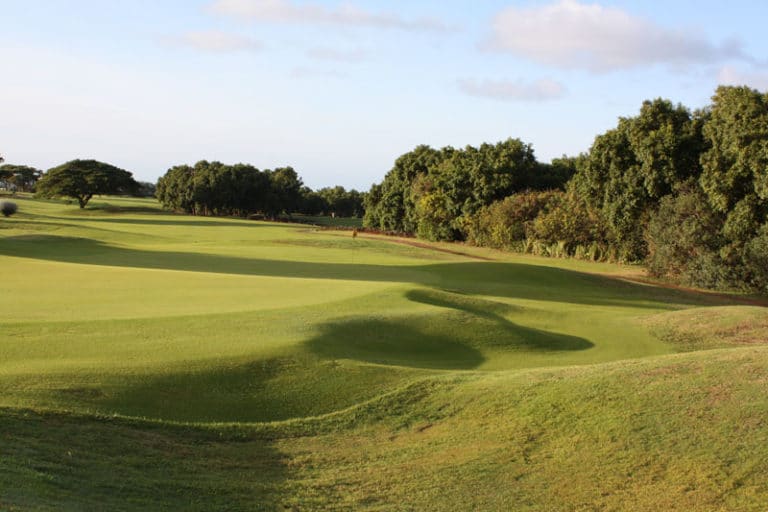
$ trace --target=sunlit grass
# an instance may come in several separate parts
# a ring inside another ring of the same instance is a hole
[[[85,211],[64,203],[18,198],[18,215],[0,221],[0,261],[3,271],[0,372],[0,509],[212,509],[537,510],[603,509],[644,510],[755,510],[766,497],[767,383],[764,309],[729,305],[726,299],[616,280],[638,269],[532,257],[440,244],[419,248],[375,236],[315,230],[307,226],[172,215],[146,199],[95,198]],[[738,348],[678,355],[673,353],[730,346]]]

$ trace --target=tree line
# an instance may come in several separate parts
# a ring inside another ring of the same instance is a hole
[[[364,225],[381,230],[408,233],[432,240],[464,240],[473,244],[554,256],[646,263],[652,274],[690,285],[768,291],[768,95],[746,87],[719,86],[708,107],[695,111],[663,99],[644,101],[637,116],[618,119],[617,126],[596,137],[589,151],[575,157],[564,157],[546,165],[536,161],[532,147],[514,138],[495,145],[458,149],[420,146],[399,158],[380,184],[373,185],[366,198]]]
[[[0,186],[6,190],[15,191],[30,192],[34,191],[37,182],[43,174],[41,170],[25,165],[5,164],[0,167]],[[0,163],[4,160],[0,157]]]
[[[482,208],[515,193],[527,190],[542,190],[562,188],[574,171],[568,162],[542,163],[536,161],[532,147],[516,138],[495,144],[484,144],[477,148],[471,146],[461,149],[448,148],[436,149],[423,145],[399,157],[381,184],[374,184],[366,196],[364,226],[390,232],[414,234],[430,240],[461,240],[466,238],[466,221]]]
[[[67,162],[44,172],[29,166],[8,164],[0,166],[0,187],[13,191],[36,192],[39,197],[69,197],[76,200],[81,208],[85,207],[94,195],[129,195],[141,197],[157,197],[166,208],[195,215],[229,215],[244,216],[258,214],[273,218],[281,214],[302,213],[308,215],[336,215],[344,217],[363,216],[363,193],[338,186],[325,188],[315,191],[305,186],[295,170],[289,167],[260,171],[252,166],[244,164],[226,165],[219,162],[200,161],[193,166],[183,165],[170,168],[157,184],[134,180],[132,173],[105,162],[78,159]]]
[[[184,165],[172,167],[157,182],[156,197],[166,208],[195,215],[222,215],[243,217],[260,214],[273,219],[283,214],[301,213],[311,215],[363,216],[363,194],[354,190],[347,191],[341,186],[314,191],[304,185],[303,180],[292,167],[260,170],[249,164],[226,165],[220,162],[204,161],[197,162],[194,166]]]

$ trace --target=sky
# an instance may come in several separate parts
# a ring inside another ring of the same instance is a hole
[[[76,158],[95,158],[130,171],[141,181],[154,181],[171,167],[203,160],[250,163],[261,169],[291,165],[313,189],[337,185],[364,190],[381,180],[398,156],[421,144],[460,147],[517,138],[532,145],[539,161],[587,151],[596,136],[615,126],[619,117],[635,116],[644,100],[662,97],[694,109],[707,106],[718,84],[743,85],[768,91],[768,2],[739,0],[598,1],[586,0],[521,1],[509,0],[445,1],[299,0],[0,0],[0,152],[8,163],[31,165],[44,170]]]

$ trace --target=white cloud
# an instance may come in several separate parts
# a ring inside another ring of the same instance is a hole
[[[444,31],[450,28],[437,19],[425,18],[410,20],[395,14],[371,12],[348,3],[333,7],[324,6],[316,2],[298,2],[291,0],[214,0],[210,7],[216,13],[250,20],[283,23],[314,23],[335,25],[358,26],[395,29]]]
[[[731,58],[750,60],[742,51],[739,43],[734,41],[718,46],[713,44],[702,34],[689,31],[668,29],[644,18],[632,15],[618,8],[584,3],[574,0],[562,0],[548,5],[527,8],[509,7],[495,16],[490,48],[511,53],[560,68],[584,69],[599,72],[656,64],[684,65],[719,62]]]
[[[496,81],[488,80],[480,82],[472,80],[459,80],[459,87],[464,94],[501,100],[528,101],[545,101],[561,98],[565,93],[565,88],[561,83],[547,79],[544,79],[528,83],[521,80],[513,81]]]
[[[227,52],[248,51],[258,51],[263,49],[263,45],[258,41],[248,37],[240,35],[217,31],[202,31],[200,32],[190,32],[168,39],[169,42],[176,45],[188,47],[203,51],[227,53]]]
[[[362,62],[367,56],[365,52],[362,49],[342,50],[325,47],[315,47],[307,50],[307,56],[314,59],[319,60],[346,62]]]
[[[733,85],[738,86],[745,85],[763,91],[768,91],[768,72],[757,72],[743,71],[730,66],[725,66],[718,72],[718,83],[724,85]]]

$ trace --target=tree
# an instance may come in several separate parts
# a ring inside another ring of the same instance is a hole
[[[302,195],[301,190],[303,184],[302,180],[297,173],[291,166],[282,168],[278,168],[273,171],[266,171],[269,179],[272,197],[267,207],[267,212],[271,217],[275,217],[279,214],[284,212],[290,214],[298,210],[301,204]]]
[[[336,186],[323,188],[314,193],[321,199],[316,205],[322,202],[324,207],[320,209],[325,215],[332,214],[342,217],[359,217],[364,213],[363,198],[361,193],[353,189],[348,191],[342,186]]]
[[[245,217],[250,214],[259,213],[273,218],[283,212],[291,213],[299,211],[313,210],[317,207],[309,203],[309,198],[314,198],[316,194],[304,186],[296,171],[290,167],[261,171],[251,165],[242,163],[231,165],[203,160],[196,163],[193,167],[186,165],[177,166],[170,169],[158,180],[156,196],[166,208],[197,215],[233,215]]]
[[[7,164],[0,167],[0,180],[5,181],[13,185],[18,189],[25,192],[30,192],[34,190],[35,185],[42,175],[43,172],[33,167],[22,165],[17,165]]]
[[[365,213],[363,219],[363,226],[368,227],[372,227],[376,229],[381,229],[382,223],[381,219],[382,197],[382,184],[373,184],[367,194],[365,194],[363,207]]]
[[[141,181],[137,183],[139,186],[136,195],[139,197],[156,197],[157,187],[155,183]]]
[[[562,187],[564,182],[563,176],[571,175],[568,169],[540,164],[536,161],[532,146],[511,138],[495,144],[483,144],[479,147],[467,146],[462,149],[447,147],[438,150],[422,145],[398,158],[393,168],[385,177],[381,185],[374,185],[368,195],[365,205],[366,215],[363,225],[388,231],[414,233],[426,238],[441,240],[457,240],[466,237],[463,227],[468,218],[483,207],[517,192]]]
[[[744,253],[744,263],[749,276],[748,284],[754,289],[764,294],[768,294],[768,222],[762,226],[757,235],[749,241],[746,245]]]
[[[302,186],[300,193],[302,198],[299,212],[306,215],[323,215],[330,210],[328,204],[320,193],[306,186]]]
[[[37,184],[37,193],[43,197],[65,196],[77,199],[80,207],[84,208],[94,195],[109,194],[119,195],[135,193],[139,187],[138,183],[134,180],[131,173],[112,165],[94,160],[74,160],[49,170]]]
[[[164,207],[177,211],[182,211],[188,213],[193,213],[192,188],[192,179],[194,175],[194,170],[191,166],[185,165],[181,165],[170,168],[165,175],[159,178],[157,183],[156,196]]]
[[[756,234],[761,225],[768,220],[768,95],[746,87],[730,87],[722,86],[717,89],[709,116],[704,128],[704,136],[710,148],[701,156],[703,171],[699,181],[714,211],[726,214],[724,234],[736,252],[744,243]]]
[[[7,166],[0,166],[0,184],[4,188],[8,189],[9,187],[10,181],[14,174],[9,170],[4,169]]]
[[[692,115],[683,105],[673,105],[669,100],[657,99],[644,102],[638,116],[620,119],[617,127],[597,136],[586,161],[577,165],[578,171],[569,187],[579,195],[586,198],[590,206],[600,209],[612,231],[622,260],[640,261],[648,253],[643,233],[650,212],[657,208],[661,199],[670,194],[685,181],[700,174],[699,158],[704,146],[702,134],[702,115]]]
[[[370,213],[364,219],[364,226],[386,231],[414,233],[417,227],[416,202],[412,194],[412,186],[418,176],[429,173],[429,170],[445,159],[452,149],[448,148],[437,150],[425,145],[421,145],[399,157],[380,185],[373,186],[365,204],[365,211]]]

